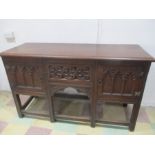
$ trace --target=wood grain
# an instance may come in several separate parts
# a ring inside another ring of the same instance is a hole
[[[10,56],[31,57],[44,57],[53,58],[74,59],[88,59],[113,60],[120,60],[118,59],[124,60],[151,61],[155,61],[155,59],[151,56],[138,45],[120,44],[77,44],[57,43],[26,43],[16,47],[8,50],[4,52],[0,53],[0,56]]]

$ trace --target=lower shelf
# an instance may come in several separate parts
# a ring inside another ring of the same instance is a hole
[[[68,119],[73,120],[86,121],[90,121],[90,104],[89,100],[81,99],[77,99],[63,98],[55,97],[54,102],[55,111],[55,115],[56,119]]]
[[[49,110],[48,105],[45,99],[43,98],[38,97],[34,97],[31,101],[27,106],[26,108],[22,110],[22,113],[25,115],[37,117],[49,118]]]
[[[76,99],[77,100],[56,97],[54,101],[55,113],[56,120],[57,119],[64,119],[73,120],[86,121],[90,121],[90,113],[89,115],[90,104],[88,100]],[[48,105],[45,99],[43,98],[38,97],[34,97],[29,104],[22,112],[24,115],[35,116],[44,117],[48,117],[49,119],[49,110]]]
[[[71,99],[59,97],[55,97],[54,101],[55,113],[56,120],[68,120],[84,122],[90,122],[90,104],[89,100],[83,99]],[[119,105],[106,103],[104,104],[97,104],[96,111],[96,123],[102,123],[118,125],[129,125],[129,120],[131,109],[132,108],[128,105],[127,107],[123,107],[123,105]],[[23,110],[22,111],[24,115],[28,116],[43,117],[47,119],[49,119],[49,110],[48,105],[45,99],[44,98],[34,97],[36,98],[32,99],[28,106]]]
[[[96,122],[101,123],[103,122],[104,123],[108,124],[129,125],[129,122],[131,113],[131,109],[132,109],[131,105],[129,105],[125,107],[123,105],[119,104],[101,103],[102,104],[97,104],[96,111]]]

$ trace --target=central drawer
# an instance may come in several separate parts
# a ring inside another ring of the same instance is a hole
[[[51,82],[67,83],[74,84],[81,84],[90,85],[92,83],[93,79],[93,74],[92,76],[93,68],[93,63],[89,61],[87,62],[88,61],[74,60],[68,60],[70,61],[64,60],[51,60],[46,63],[46,68],[48,75],[48,81]]]

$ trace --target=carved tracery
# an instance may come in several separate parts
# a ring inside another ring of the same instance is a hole
[[[72,80],[84,80],[89,81],[90,79],[90,68],[89,66],[85,66],[79,65],[78,66],[74,65],[56,64],[53,64],[49,65],[49,78],[54,79],[59,79],[63,80],[61,79]]]
[[[24,65],[16,64],[9,64],[5,66],[10,78],[11,78],[12,82],[13,83],[17,85],[18,86],[22,86],[22,85],[26,87],[26,86],[31,87],[39,87],[35,84],[36,82],[36,81],[40,83],[41,83],[40,75],[41,76],[39,73],[39,68],[38,66],[34,66],[30,65],[31,66],[26,65],[22,66]]]
[[[140,67],[136,67],[138,68],[134,69],[131,67],[111,67],[102,67],[102,77],[101,81],[103,81],[100,83],[102,90],[101,90],[103,94],[111,94],[124,95],[122,94],[130,95],[134,95],[136,90],[136,95],[137,93],[137,91],[135,87],[137,87],[137,84],[140,89],[140,83],[142,82],[141,80],[143,79],[144,73],[143,69]]]

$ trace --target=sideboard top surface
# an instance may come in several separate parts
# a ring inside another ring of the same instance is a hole
[[[4,52],[0,53],[0,56],[24,57],[38,57],[53,58],[74,59],[88,59],[107,60],[127,60],[148,61],[155,61],[155,59],[141,48],[139,45],[133,44],[81,44],[61,43],[26,43],[21,45],[14,48],[8,50]]]

